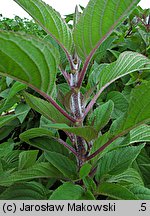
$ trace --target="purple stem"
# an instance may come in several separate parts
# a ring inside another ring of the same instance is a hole
[[[59,69],[64,77],[67,83],[70,85],[70,74],[69,74],[65,71],[59,66]]]
[[[86,158],[86,160],[90,160],[100,153],[108,146],[115,140],[120,137],[126,134],[131,130],[138,126],[139,125],[143,124],[144,122],[145,121],[141,122],[140,123],[129,128],[128,128],[120,133],[109,140],[102,146],[96,151],[92,154]]]
[[[86,59],[83,67],[80,73],[79,79],[78,82],[78,88],[80,88],[84,79],[85,75],[86,72],[91,59],[98,48],[102,43],[111,33],[114,27],[114,25],[110,28],[110,32],[109,30],[108,33],[103,36],[102,39],[101,39],[90,53],[88,57]]]
[[[75,149],[66,143],[66,142],[59,138],[57,140],[55,137],[55,141],[56,140],[61,144],[68,149],[77,157],[78,157],[78,155]]]
[[[112,83],[116,80],[120,78],[122,76],[118,76],[120,77],[117,77],[113,79],[104,85],[99,91],[93,98],[90,102],[86,108],[83,116],[83,121],[84,119],[88,113],[92,108],[94,104],[95,104],[97,100],[100,95],[104,90],[106,88]]]
[[[115,140],[119,137],[119,135],[111,139],[107,142],[105,144],[92,154],[86,158],[86,160],[90,160],[100,153],[109,145]]]
[[[101,39],[96,45],[87,57],[84,64],[83,69],[81,71],[78,83],[78,88],[80,88],[82,84],[83,80],[85,76],[85,74],[87,70],[89,63],[94,54],[98,48],[103,42],[112,32],[119,22],[120,21],[122,20],[126,13],[130,11],[134,3],[133,1],[133,3],[129,5],[129,6],[120,17],[116,21],[111,27],[109,30]]]
[[[83,119],[84,121],[84,119],[88,113],[92,108],[96,102],[98,98],[102,92],[109,84],[106,86],[106,85],[101,88],[99,92],[95,95],[86,108],[84,114]]]
[[[62,109],[51,97],[44,92],[43,92],[39,89],[35,87],[30,84],[29,87],[30,87],[40,94],[41,95],[46,99],[59,111],[61,112],[59,113],[61,113],[69,120],[74,123],[76,122],[76,120],[66,112],[64,112],[66,111]]]

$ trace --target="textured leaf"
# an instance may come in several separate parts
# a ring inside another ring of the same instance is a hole
[[[28,104],[24,103],[20,103],[20,105],[19,103],[15,109],[15,114],[17,115],[20,122],[20,123],[24,123],[23,122],[31,109]]]
[[[114,105],[112,101],[111,100],[109,101],[95,109],[89,117],[89,121],[94,123],[94,127],[98,132],[107,124],[111,117],[111,114],[113,110]]]
[[[61,43],[69,52],[71,52],[72,46],[72,35],[71,31],[65,22],[61,17],[59,13],[57,12],[50,6],[43,1],[39,0],[30,0],[26,1],[22,0],[13,0],[17,3],[27,11],[39,25],[41,25],[42,28],[55,39]]]
[[[53,124],[50,126],[49,124],[49,127],[65,131],[75,134],[78,136],[83,137],[85,140],[90,141],[98,136],[98,132],[94,129],[93,128],[93,127],[86,126],[84,127],[69,127],[68,125],[64,124]]]
[[[21,183],[15,184],[4,191],[0,196],[0,200],[43,200],[47,199],[47,195],[48,191],[44,186],[39,183],[35,182],[27,182],[25,183]]]
[[[39,152],[38,150],[30,150],[28,151],[22,151],[19,155],[19,170],[28,168],[34,165],[36,161],[37,157],[37,156]]]
[[[103,135],[98,137],[93,143],[92,147],[90,151],[90,154],[94,153],[94,152],[104,145],[108,140],[109,136],[108,138],[108,133],[107,133],[103,134]],[[98,155],[91,160],[93,162],[91,163],[96,162],[97,162],[99,157],[99,155]]]
[[[87,164],[85,164],[80,168],[79,175],[81,179],[86,178],[84,177],[88,176],[89,173],[92,167],[91,164],[85,163]]]
[[[77,165],[71,160],[67,157],[59,153],[53,152],[46,152],[45,155],[46,159],[61,172],[63,173],[63,175],[70,179],[76,179],[77,177]]]
[[[119,117],[127,110],[128,106],[128,101],[126,97],[121,93],[116,91],[110,91],[112,92],[108,93],[107,98],[107,100],[109,100],[113,101],[114,105],[114,109],[112,114],[112,118],[114,118],[115,119]]]
[[[68,183],[65,183],[56,189],[52,194],[49,199],[52,200],[79,200],[82,196],[84,193],[84,191],[82,187],[78,185],[74,185],[74,184],[70,182],[66,182]]]
[[[96,62],[100,64],[102,59],[103,59],[104,55],[105,57],[106,55],[107,50],[111,52],[111,50],[110,50],[112,46],[113,42],[115,39],[115,37],[111,36],[109,37],[104,41],[103,42],[99,47],[96,52],[94,56],[92,57],[94,58]]]
[[[16,116],[14,115],[7,115],[5,116],[0,116],[0,128],[4,126],[16,118]]]
[[[14,79],[24,83],[32,88],[37,88],[46,93],[50,94],[53,90],[53,88],[56,76],[56,71],[57,73],[56,67],[59,62],[59,56],[56,52],[54,48],[48,43],[44,42],[38,38],[32,37],[23,36],[12,32],[8,32],[0,31],[0,42],[1,46],[0,49],[0,74],[4,76],[8,76]]]
[[[125,185],[127,184],[131,184],[144,185],[143,181],[140,175],[135,169],[131,168],[128,169],[124,172],[118,175],[111,176],[107,181],[113,183],[117,183]]]
[[[129,0],[125,1],[115,0],[117,1],[110,0],[104,1],[106,0],[90,0],[79,20],[74,31],[74,39],[76,47],[77,52],[80,58],[84,61],[89,54],[90,54],[92,50],[98,48],[101,43],[107,38],[118,25],[119,24],[123,21],[134,8],[139,1],[140,0]]]
[[[34,129],[30,129],[21,134],[20,135],[20,139],[31,145],[36,147],[45,151],[57,152],[67,156],[68,155],[68,151],[64,146],[59,143],[54,139],[53,138],[54,134],[50,131],[42,128],[32,128]]]
[[[111,125],[110,131],[113,136],[122,133],[120,134],[124,134],[126,133],[133,128],[145,122],[146,122],[150,121],[150,108],[149,110],[150,104],[150,99],[149,101],[150,95],[150,82],[148,82],[139,86],[134,89],[133,90],[130,97],[129,107],[126,113],[120,118],[113,122],[112,127]]]
[[[14,172],[15,173],[9,174],[9,173],[5,175],[0,178],[0,185],[3,186],[8,186],[16,182],[23,181],[25,181],[37,178],[61,178],[62,176],[62,175],[54,166],[49,163],[45,162],[40,162],[42,163],[38,163],[31,167],[27,169],[22,170]]]
[[[71,122],[63,115],[50,103],[40,98],[39,98],[27,93],[24,93],[25,98],[30,107],[34,109],[48,119],[54,122],[60,123],[64,123],[68,124]]]
[[[0,146],[0,158],[1,158],[11,152],[12,152],[14,145],[13,143],[9,142],[3,142],[5,143],[1,143]]]
[[[136,147],[130,147],[120,148],[107,153],[101,158],[100,159],[99,161],[97,170],[96,175],[97,180],[100,181],[102,177],[103,178],[107,176],[105,175],[116,175],[121,173],[128,169],[129,167],[139,154],[144,145],[140,145]]]
[[[114,199],[121,200],[136,200],[138,199],[130,190],[123,186],[116,184],[110,183],[104,182],[106,183],[103,183],[98,187],[97,192],[99,194],[107,196]]]
[[[142,70],[146,69],[147,68],[150,69],[150,60],[144,56],[138,53],[134,52],[126,51],[127,52],[123,52],[116,61],[112,63],[107,66],[101,71],[98,79],[100,80],[99,85],[99,89],[104,88],[105,88],[113,82],[118,79],[126,75],[135,71]],[[95,70],[98,72],[100,66],[98,66]],[[146,67],[145,66],[146,64]]]
[[[0,127],[0,140],[1,140],[8,136],[16,127],[21,126],[18,124],[20,124],[18,119],[15,117],[14,121],[12,117],[12,119],[10,118],[7,119],[7,117],[4,121],[3,117],[5,116],[2,116],[2,118],[0,116],[0,122],[1,120],[2,119],[3,119],[2,124],[4,124],[4,126]],[[0,124],[1,126],[1,121]],[[7,120],[7,124],[6,122]]]
[[[150,158],[148,154],[148,152],[146,148],[143,148],[141,152],[137,158],[135,164],[134,162],[134,166],[138,171],[142,177],[143,181],[144,181],[144,185],[149,188],[150,188]]]
[[[137,127],[130,131],[130,143],[145,142],[150,142],[150,126],[148,125],[141,125]]]
[[[128,189],[129,190],[136,195],[136,197],[140,200],[150,200],[150,189],[147,188],[143,186],[139,185],[132,185],[134,186],[129,186]]]

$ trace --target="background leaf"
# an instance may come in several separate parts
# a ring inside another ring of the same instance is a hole
[[[112,136],[116,135],[120,133],[126,133],[134,127],[135,127],[143,123],[145,123],[149,121],[150,119],[150,112],[149,105],[150,107],[150,102],[149,97],[150,99],[150,86],[149,82],[148,82],[139,86],[134,89],[133,90],[130,97],[129,107],[126,113],[115,121],[114,121],[112,125],[111,124],[110,132]]]
[[[0,200],[44,200],[48,198],[48,191],[42,184],[35,182],[24,182],[26,183],[21,183],[15,184],[6,189],[0,196]]]
[[[14,115],[7,115],[5,116],[0,116],[0,128],[4,126],[6,126],[4,125],[10,122],[16,118],[16,116]]]
[[[50,163],[44,162],[40,162],[42,163],[38,163],[31,167],[23,170],[17,171],[11,174],[11,176],[9,172],[4,172],[0,179],[0,185],[3,186],[9,186],[17,182],[22,181],[27,181],[32,179],[41,178],[64,178],[62,174],[52,165]]]
[[[109,121],[110,120],[114,105],[112,101],[111,100],[107,102],[106,103],[101,105],[93,111],[91,115],[89,116],[89,120],[92,124],[93,121],[94,127],[98,132],[99,132]]]

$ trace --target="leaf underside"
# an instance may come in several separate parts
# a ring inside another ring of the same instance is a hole
[[[11,32],[0,31],[0,42],[1,46],[0,51],[0,74],[4,76],[8,76],[14,79],[26,84],[32,88],[37,88],[46,93],[50,95],[53,90],[57,72],[56,68],[59,63],[59,55],[54,48],[47,43],[37,38],[33,37],[24,36]]]
[[[17,3],[32,16],[35,21],[49,34],[55,39],[57,40],[62,47],[62,48],[67,49],[67,51],[71,52],[72,48],[72,35],[71,31],[65,22],[61,17],[59,13],[53,9],[50,5],[46,4],[44,1],[38,0],[30,0],[26,1],[22,0],[13,0]]]

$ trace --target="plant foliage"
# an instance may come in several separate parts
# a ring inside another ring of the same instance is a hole
[[[58,12],[41,0],[13,0],[32,16],[34,22],[17,17],[13,19],[1,18],[0,23],[0,132],[0,199],[38,199],[63,200],[116,199],[129,200],[150,199],[150,152],[149,148],[150,136],[150,99],[150,40],[150,21],[149,10],[144,10],[137,6],[140,0],[118,0],[114,1],[90,0],[87,6],[80,13],[77,6],[74,14],[69,14],[63,20]]]

